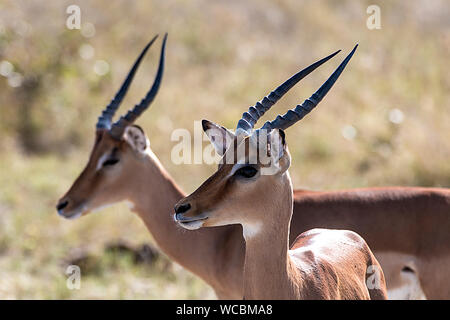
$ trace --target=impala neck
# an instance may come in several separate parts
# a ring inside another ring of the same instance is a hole
[[[138,214],[143,221],[162,251],[179,264],[209,283],[212,281],[215,259],[215,254],[214,246],[216,239],[221,234],[201,229],[202,230],[186,232],[179,227],[173,220],[174,204],[185,195],[175,183],[163,167],[154,154],[150,151],[147,158],[142,163],[141,168],[134,168],[132,172],[136,172],[133,183],[133,190],[130,190],[129,200],[135,206],[132,210]]]
[[[282,190],[279,195],[271,197],[272,202],[268,205],[264,205],[264,212],[260,212],[264,220],[261,224],[261,227],[257,233],[248,232],[243,224],[244,237],[246,242],[246,248],[244,270],[244,299],[270,299],[274,297],[281,298],[290,290],[291,284],[290,277],[292,274],[292,263],[288,255],[289,245],[289,235],[290,223],[293,207],[293,193],[290,178],[287,172],[285,172],[287,182],[282,185],[281,188],[273,188],[273,190]]]

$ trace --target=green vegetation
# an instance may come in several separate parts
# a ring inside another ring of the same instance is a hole
[[[269,119],[302,101],[320,85],[357,42],[361,45],[345,72],[319,108],[298,125],[289,129],[287,137],[293,159],[291,173],[296,188],[325,189],[394,185],[450,187],[450,59],[450,10],[446,1],[413,2],[409,1],[301,1],[295,0],[205,1],[87,1],[4,1],[0,2],[0,284],[0,298],[112,298],[135,299],[214,298],[212,291],[201,281],[161,255],[153,264],[136,264],[128,254],[107,253],[104,246],[121,239],[134,247],[153,241],[143,224],[123,203],[76,221],[67,221],[58,217],[54,208],[58,199],[69,187],[86,162],[93,142],[96,119],[117,89],[135,58],[147,41],[157,33],[169,32],[165,77],[160,92],[151,109],[138,120],[151,140],[152,148],[170,173],[186,192],[193,191],[214,169],[213,165],[174,165],[169,158],[174,143],[168,143],[173,129],[183,127],[193,131],[193,121],[206,118],[232,128],[243,111],[296,71],[338,49],[344,51],[293,89],[263,120]],[[138,102],[152,83],[159,52],[159,41],[143,63],[120,112]],[[75,250],[94,257],[89,273],[83,274],[81,290],[67,290],[65,264]],[[374,2],[381,7],[382,30],[366,29],[366,7]],[[65,27],[67,5],[80,5],[82,30],[70,30]]]

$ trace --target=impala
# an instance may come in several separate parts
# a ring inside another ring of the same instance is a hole
[[[186,195],[173,180],[149,147],[149,139],[141,128],[133,124],[138,115],[147,109],[156,95],[161,81],[164,62],[162,53],[156,79],[145,99],[132,112],[127,114],[128,124],[122,117],[115,126],[111,121],[125,95],[142,58],[155,39],[153,39],[142,52],[115,97],[104,111],[97,124],[95,141],[86,167],[57,205],[58,214],[68,219],[75,218],[108,205],[123,201],[129,202],[132,210],[141,218],[161,249],[175,261],[201,278],[214,289],[219,298],[242,298],[242,273],[244,260],[245,246],[240,226],[223,226],[216,230],[204,229],[191,232],[183,232],[174,224],[172,219],[173,205]],[[355,230],[366,238],[374,251],[387,252],[386,259],[379,259],[385,272],[388,285],[393,284],[392,289],[404,288],[397,297],[403,298],[414,297],[422,264],[417,263],[415,246],[403,232],[410,230],[406,214],[426,218],[428,212],[436,212],[435,231],[444,230],[445,224],[440,224],[437,218],[442,219],[446,207],[442,192],[432,189],[387,189],[353,190],[321,193],[300,190],[294,191],[294,212],[291,228],[291,239],[305,230],[315,227],[333,227]],[[436,266],[427,260],[423,261],[430,264],[423,279],[431,284],[423,290],[431,297],[450,297],[447,286],[443,286],[439,281],[432,282],[436,275],[430,267]],[[277,91],[281,96],[306,75],[304,69],[290,79]],[[204,121],[204,129],[216,128],[227,135],[232,133],[210,122]],[[440,257],[447,247],[430,245],[435,257]],[[219,149],[217,140],[213,145]],[[186,244],[187,248],[181,247],[181,243]],[[392,222],[386,227],[386,221]],[[406,266],[407,272],[401,272]]]
[[[293,187],[288,171],[291,160],[283,130],[300,120],[318,104],[331,88],[356,50],[356,46],[320,89],[302,104],[272,122],[267,122],[260,131],[252,129],[260,117],[273,105],[270,98],[249,109],[238,122],[235,140],[225,152],[218,170],[192,194],[179,201],[175,207],[174,219],[183,227],[190,230],[234,224],[241,224],[246,244],[243,281],[244,299],[387,299],[384,277],[378,262],[363,239],[354,232],[343,230],[314,229],[300,234],[289,251],[289,235],[290,223],[293,211]],[[379,270],[376,281],[378,285],[372,288],[368,286],[367,271],[371,267]]]

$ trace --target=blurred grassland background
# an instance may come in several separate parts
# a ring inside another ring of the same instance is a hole
[[[143,223],[122,203],[72,222],[59,218],[54,208],[57,200],[68,188],[86,163],[93,142],[96,119],[118,88],[140,50],[156,34],[169,33],[165,74],[161,90],[151,108],[138,121],[149,136],[153,150],[170,173],[186,192],[192,192],[216,167],[205,165],[175,165],[169,159],[174,142],[168,142],[175,127],[193,130],[193,121],[206,118],[232,128],[243,111],[298,70],[338,49],[343,49],[342,53],[301,82],[264,117],[262,123],[302,101],[318,88],[356,43],[361,44],[345,72],[317,110],[287,132],[287,138],[293,158],[291,173],[295,187],[318,190],[389,185],[450,187],[450,7],[447,1],[302,1],[298,0],[200,1],[64,1],[0,0],[0,298],[162,298],[215,298],[208,286],[160,254],[155,253],[142,261],[138,259],[140,245],[153,242]],[[122,106],[121,113],[141,99],[153,80],[160,48],[159,40],[144,61]],[[67,290],[65,266],[74,261],[82,265],[82,286],[80,290]],[[80,5],[82,30],[66,29],[66,7],[72,4]],[[366,7],[375,3],[381,7],[381,30],[368,30]],[[124,243],[135,250],[110,249],[115,243]]]

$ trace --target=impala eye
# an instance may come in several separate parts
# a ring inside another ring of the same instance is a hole
[[[246,166],[237,170],[234,175],[239,176],[241,176],[247,178],[251,178],[255,176],[258,171],[257,169],[251,166]]]
[[[110,159],[106,160],[105,162],[103,162],[102,166],[104,167],[108,166],[112,166],[118,163],[119,161],[119,159]]]

